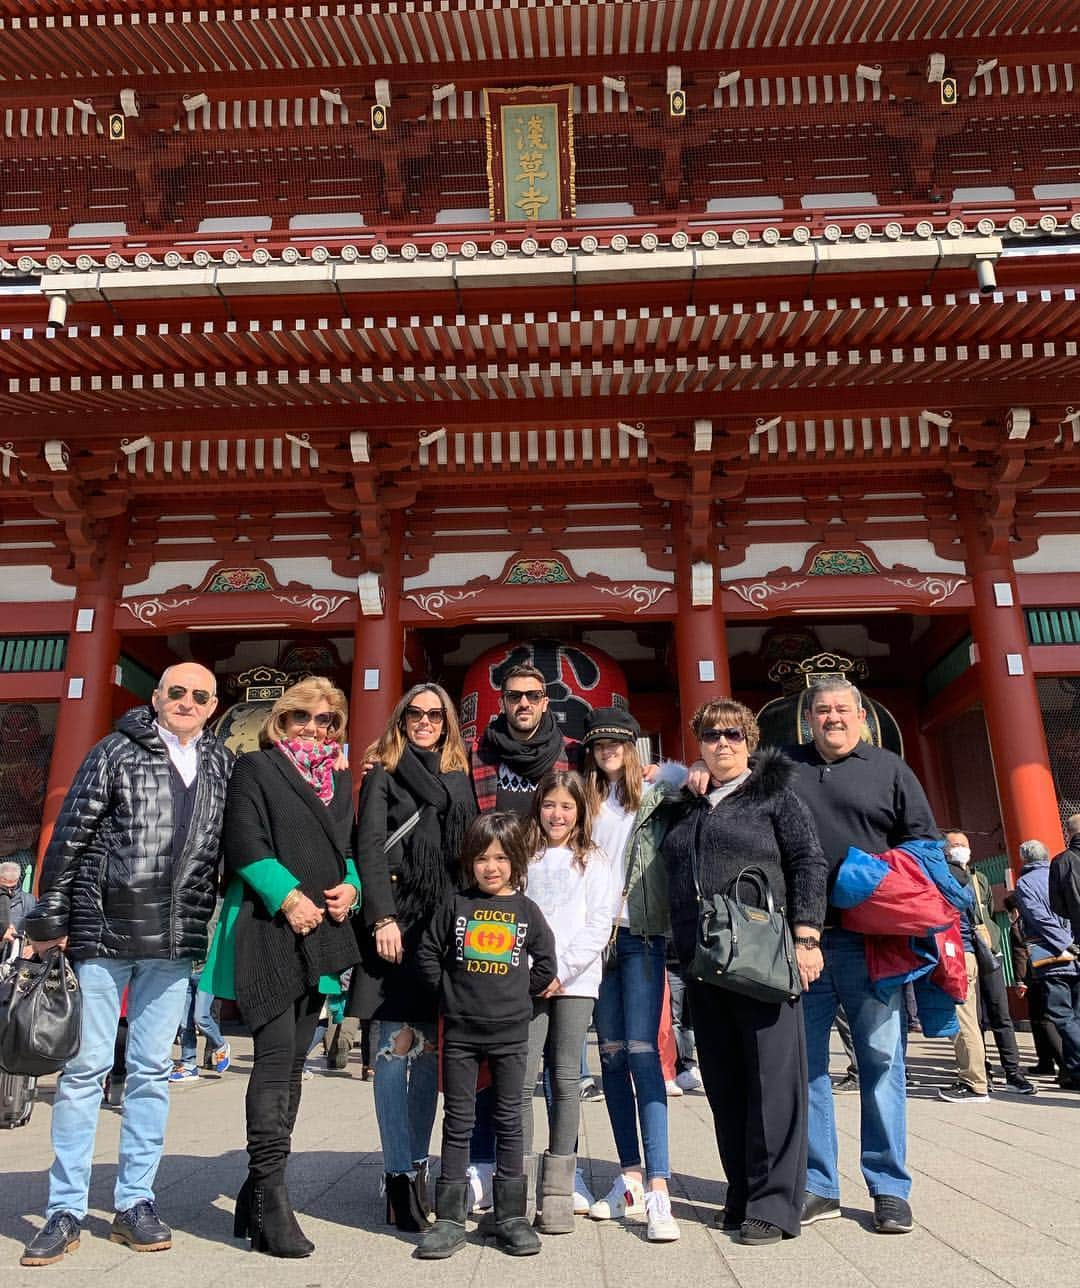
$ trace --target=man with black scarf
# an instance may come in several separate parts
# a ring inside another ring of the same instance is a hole
[[[20,882],[21,869],[19,863],[12,861],[0,862],[0,942],[8,943],[16,937],[22,935],[26,917],[32,910],[35,904],[34,897],[21,889]]]
[[[478,736],[471,750],[473,782],[480,811],[486,813],[495,810],[511,812],[524,819],[531,808],[535,787],[546,772],[580,767],[581,745],[564,737],[550,712],[544,675],[535,667],[519,665],[511,668],[504,677],[501,695],[501,714]]]

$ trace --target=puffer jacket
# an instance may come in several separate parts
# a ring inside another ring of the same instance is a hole
[[[233,755],[208,729],[198,741],[198,770],[192,819],[183,851],[173,860],[173,810],[168,751],[157,732],[156,715],[149,706],[126,712],[115,731],[96,744],[86,756],[66,796],[43,862],[37,906],[27,921],[27,933],[37,941],[68,936],[70,957],[202,959],[207,952],[207,929],[215,904],[222,818]]]

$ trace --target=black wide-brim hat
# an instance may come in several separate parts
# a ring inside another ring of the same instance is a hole
[[[586,717],[582,742],[585,747],[600,739],[616,741],[636,742],[641,736],[641,730],[637,721],[628,711],[613,707],[602,707],[591,710]]]

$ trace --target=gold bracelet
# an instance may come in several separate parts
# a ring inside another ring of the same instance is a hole
[[[284,914],[298,901],[302,893],[298,885],[290,891],[281,902],[279,910]]]

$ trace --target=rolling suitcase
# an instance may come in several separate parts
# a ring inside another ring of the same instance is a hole
[[[32,1113],[36,1092],[36,1079],[26,1075],[14,1075],[0,1069],[0,1128],[13,1128],[25,1125],[29,1122]]]

